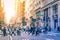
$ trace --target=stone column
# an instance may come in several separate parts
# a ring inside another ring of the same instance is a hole
[[[53,9],[50,5],[49,11],[50,15],[49,13],[50,16],[51,26],[51,28],[55,28],[54,27],[53,16],[52,18],[53,14]]]
[[[41,18],[40,22],[42,22],[40,24],[42,28],[44,26],[43,17],[44,16],[39,17]],[[41,14],[45,15],[44,14],[44,11],[42,10],[41,9]]]

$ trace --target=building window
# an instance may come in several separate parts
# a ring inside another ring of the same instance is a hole
[[[48,9],[47,7],[44,11],[44,16],[47,17],[48,17]]]
[[[56,14],[57,14],[58,10],[58,5],[57,4],[53,6],[53,13]]]
[[[43,17],[44,24],[47,28],[48,24],[48,9],[47,7],[44,11],[44,19]]]
[[[57,4],[53,6],[53,19],[57,20],[58,18],[58,5]]]

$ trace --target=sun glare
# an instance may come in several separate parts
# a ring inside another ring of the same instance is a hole
[[[4,6],[5,14],[6,22],[9,23],[9,22],[11,18],[11,17],[15,15],[15,10],[14,3],[15,5],[15,0],[4,0]]]

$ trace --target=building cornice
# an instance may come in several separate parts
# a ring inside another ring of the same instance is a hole
[[[47,8],[48,5],[49,8],[51,4],[52,5],[57,2],[60,1],[60,0],[55,0],[51,2],[41,8],[42,9]]]

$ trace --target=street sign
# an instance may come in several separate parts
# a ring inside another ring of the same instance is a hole
[[[37,16],[44,16],[44,14],[37,14]]]

